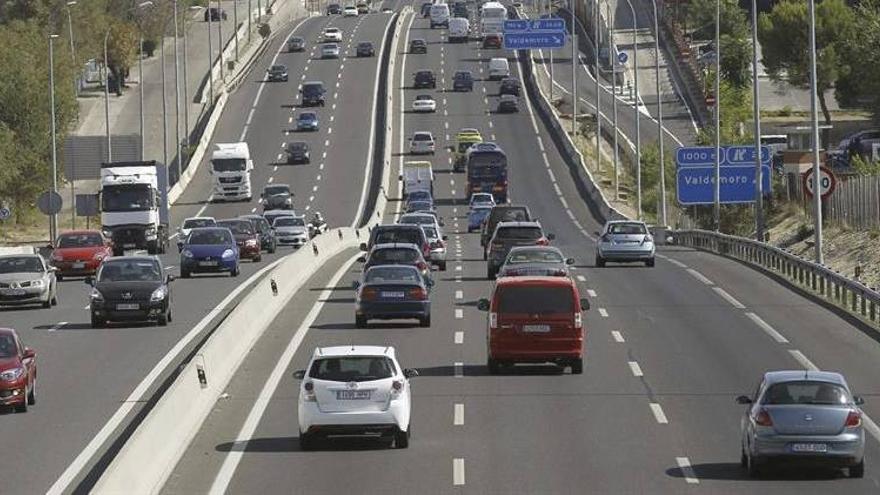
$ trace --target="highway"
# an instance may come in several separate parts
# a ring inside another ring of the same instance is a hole
[[[379,48],[392,15],[377,13],[356,18],[320,17],[296,20],[274,39],[243,84],[232,93],[214,135],[214,142],[248,141],[256,165],[252,177],[255,198],[249,203],[210,203],[211,182],[204,162],[183,196],[172,209],[172,224],[175,229],[184,218],[198,214],[224,218],[259,211],[259,193],[267,183],[289,183],[296,195],[295,208],[299,212],[321,211],[331,226],[353,224],[359,215],[366,182],[375,84],[379,57],[354,59],[354,44],[369,39]],[[90,289],[79,278],[59,283],[59,306],[51,309],[4,309],[5,325],[17,329],[24,342],[37,351],[38,368],[37,404],[26,414],[2,414],[4,437],[14,448],[0,452],[0,478],[19,480],[0,489],[3,494],[29,494],[76,485],[108,446],[89,444],[108,424],[124,425],[139,413],[162,379],[143,391],[137,386],[178,343],[187,341],[186,350],[197,344],[205,332],[196,332],[196,339],[186,340],[193,328],[210,330],[233,304],[212,313],[225,299],[232,303],[243,295],[250,277],[291,251],[282,246],[274,256],[265,254],[262,263],[243,262],[239,278],[203,276],[172,283],[173,321],[168,327],[115,325],[94,331],[89,325],[88,296]],[[318,109],[322,130],[311,134],[288,134],[295,111],[300,73],[310,80],[322,80],[330,87],[326,108]],[[318,60],[315,48],[321,31],[328,25],[343,29],[343,56],[338,60]],[[303,139],[312,145],[312,164],[295,166],[277,163],[283,142]],[[264,83],[264,71],[277,56],[277,62],[286,64],[292,77],[288,83]],[[291,31],[307,40],[308,51],[301,53],[279,52]],[[169,253],[160,257],[172,273],[177,274],[178,257],[173,238]],[[68,470],[72,462],[82,455],[83,469]],[[160,379],[174,369],[156,369]],[[128,409],[117,424],[114,413]],[[119,433],[121,426],[108,432]],[[335,184],[330,192],[326,184]]]
[[[843,371],[855,392],[866,397],[865,414],[880,418],[876,366],[880,353],[876,334],[789,289],[772,278],[727,259],[672,246],[662,248],[656,268],[612,265],[601,270],[593,267],[594,234],[598,227],[547,131],[527,107],[513,115],[494,115],[498,82],[478,81],[472,94],[447,92],[454,69],[470,69],[479,75],[489,58],[504,52],[478,49],[476,44],[444,44],[443,31],[428,29],[428,21],[416,16],[406,36],[428,39],[428,55],[410,55],[398,49],[393,152],[400,154],[406,137],[416,130],[431,130],[446,145],[459,127],[477,127],[503,147],[510,158],[511,200],[528,204],[563,251],[577,259],[575,277],[593,305],[587,316],[587,364],[583,375],[558,374],[552,369],[531,366],[503,376],[489,376],[486,369],[485,315],[476,310],[475,301],[490,294],[477,234],[466,234],[463,175],[451,173],[448,152],[434,156],[437,199],[450,241],[449,271],[435,273],[431,328],[395,323],[372,324],[369,329],[355,330],[352,283],[361,272],[347,255],[336,258],[298,294],[255,347],[164,486],[164,493],[416,493],[731,493],[876,493],[878,489],[878,429],[868,419],[865,479],[849,479],[821,470],[780,471],[760,480],[749,480],[739,465],[739,418],[743,411],[733,398],[753,391],[764,370],[818,368]],[[413,379],[413,439],[408,450],[393,450],[365,441],[333,440],[314,453],[298,449],[296,406],[298,387],[292,372],[305,367],[315,346],[350,344],[395,345],[402,366],[420,369],[421,376]],[[412,71],[432,68],[438,75],[438,113],[418,116],[407,111],[414,96],[426,91],[408,89]],[[391,221],[400,202],[391,201],[385,220]]]

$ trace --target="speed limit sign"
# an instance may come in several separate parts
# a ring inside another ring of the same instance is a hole
[[[822,166],[820,168],[819,189],[822,199],[825,199],[833,192],[836,185],[836,179],[833,173],[829,168]],[[812,168],[803,174],[803,185],[808,197],[813,197],[815,189],[815,181],[813,177],[813,170]]]

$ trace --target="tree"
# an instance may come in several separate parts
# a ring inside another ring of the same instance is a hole
[[[137,27],[129,22],[116,20],[110,26],[109,33],[106,65],[118,83],[116,92],[121,93],[121,89],[125,78],[139,51],[137,44],[138,42],[138,34]]]
[[[769,77],[774,81],[787,83],[797,88],[810,89],[810,64],[808,8],[806,2],[795,0],[785,0],[776,4],[770,13],[760,14],[758,31],[763,53],[763,62]],[[824,0],[816,5],[816,43],[817,91],[818,99],[826,125],[832,122],[826,99],[825,93],[834,86],[840,76],[850,70],[841,54],[846,51],[846,40],[850,39],[855,26],[855,15],[843,0]]]
[[[875,120],[880,122],[880,0],[863,0],[855,9],[855,28],[850,32],[850,36],[842,44],[841,57],[846,61],[845,69],[841,74],[835,88],[835,94],[841,105],[864,107],[872,112]]]

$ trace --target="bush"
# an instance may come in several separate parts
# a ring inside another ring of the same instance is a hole
[[[266,23],[264,23],[259,26],[259,34],[265,39],[269,37],[271,33],[271,29],[269,25]]]
[[[148,57],[153,57],[155,51],[157,47],[157,41],[150,39],[145,39],[141,48],[141,55],[145,54]]]

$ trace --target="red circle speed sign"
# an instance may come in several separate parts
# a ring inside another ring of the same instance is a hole
[[[820,170],[819,188],[822,199],[826,199],[834,190],[836,185],[836,178],[833,173],[829,168],[822,166]],[[812,197],[815,191],[813,175],[813,170],[811,167],[807,172],[803,174],[803,181],[804,189],[808,197]]]

